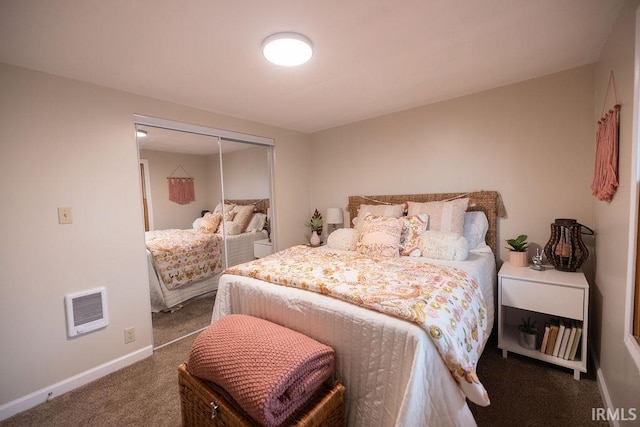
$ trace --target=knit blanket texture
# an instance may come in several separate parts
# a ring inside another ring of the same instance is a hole
[[[304,335],[268,321],[250,316],[232,314],[219,319],[198,335],[192,346],[186,368],[192,375],[213,382],[225,389],[242,409],[261,424],[269,427],[281,425],[311,398],[333,371],[335,363],[335,354],[332,348]]]

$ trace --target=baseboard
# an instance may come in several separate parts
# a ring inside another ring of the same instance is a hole
[[[0,406],[0,422],[19,413],[45,402],[50,399],[63,394],[139,361],[151,356],[153,353],[153,346],[146,347],[71,377]]]
[[[596,368],[597,378],[597,382],[600,392],[601,396],[602,396],[605,409],[609,409],[613,407],[612,402],[601,370],[600,367]],[[610,426],[615,427],[620,427],[620,421],[617,419],[608,419]]]
[[[593,351],[593,347],[590,345],[589,347],[591,356],[593,361],[596,372],[596,379],[601,396],[604,404],[605,410],[613,408],[613,406],[609,392],[601,369],[599,365],[599,359],[594,355],[597,354]],[[620,427],[620,421],[615,419],[608,420],[611,427]]]

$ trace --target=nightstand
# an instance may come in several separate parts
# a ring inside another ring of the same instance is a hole
[[[509,351],[572,369],[576,380],[580,380],[580,372],[587,372],[588,301],[589,297],[589,286],[583,272],[564,272],[549,268],[544,271],[536,271],[527,267],[515,267],[505,262],[498,275],[498,347],[503,350],[503,357],[507,357]],[[564,319],[581,325],[582,331],[579,340],[580,345],[573,361],[559,356],[553,356],[537,350],[529,350],[519,345],[518,340],[519,333],[518,326],[522,318],[535,318],[539,336],[538,348],[545,331],[545,323],[555,319]]]
[[[254,241],[254,258],[260,258],[265,257],[273,253],[273,247],[272,242],[268,239],[258,240]]]

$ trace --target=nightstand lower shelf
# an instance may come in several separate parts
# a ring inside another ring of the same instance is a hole
[[[579,381],[581,372],[587,372],[587,344],[588,330],[589,284],[582,272],[564,272],[553,269],[537,271],[524,267],[516,267],[504,262],[498,274],[498,345],[506,358],[509,351],[573,370],[575,379]],[[580,334],[579,338],[573,341],[577,348],[572,347],[570,353],[576,351],[574,360],[551,356],[538,350],[529,350],[519,345],[518,321],[530,318],[537,322],[539,335],[537,340],[544,337],[546,325],[550,326],[549,340],[561,349],[562,341],[558,341],[557,337],[566,337],[565,330],[570,325],[570,333]]]
[[[519,345],[519,333],[517,325],[506,325],[506,326],[503,332],[502,341],[498,346],[502,351],[503,358],[507,358],[508,351],[510,352],[530,357],[570,369],[574,371],[574,379],[579,380],[581,372],[586,372],[584,365],[580,359],[569,360],[545,354],[537,350],[529,350]]]

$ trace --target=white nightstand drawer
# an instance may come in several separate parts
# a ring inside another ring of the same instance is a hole
[[[260,240],[254,241],[254,258],[260,258],[265,257],[273,253],[273,247],[272,243],[267,239],[263,239],[265,240]]]
[[[504,277],[502,280],[502,304],[508,306],[579,320],[583,320],[584,298],[584,290],[579,288],[547,284],[513,279]]]

